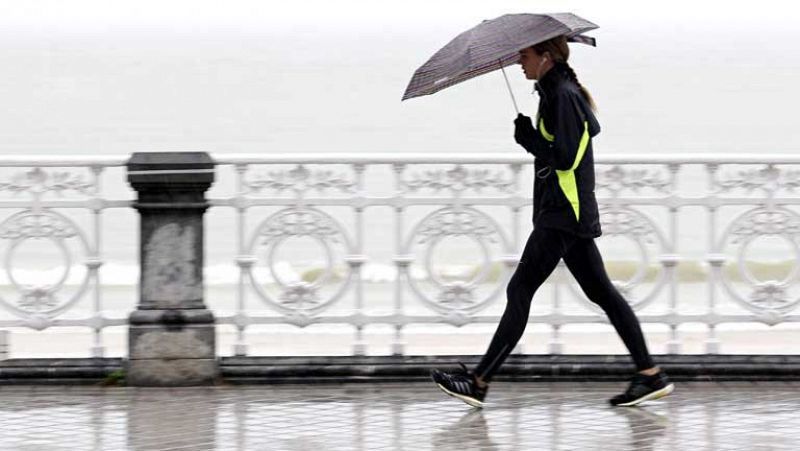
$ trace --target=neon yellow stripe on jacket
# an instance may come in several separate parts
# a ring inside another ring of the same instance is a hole
[[[559,185],[573,208],[576,218],[579,222],[580,207],[577,186],[574,171],[579,165],[583,157],[589,142],[588,122],[584,121],[584,131],[580,141],[576,157],[574,162],[570,169],[566,170],[555,170],[558,177]],[[540,129],[543,135],[547,138],[546,132],[543,127],[543,122],[540,122]]]
[[[544,122],[543,118],[540,118],[539,123],[539,129],[542,136],[548,141],[552,142],[555,140],[555,136],[549,133],[545,128]]]

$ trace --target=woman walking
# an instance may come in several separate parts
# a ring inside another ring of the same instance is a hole
[[[515,141],[535,157],[534,208],[534,229],[527,241],[518,265],[507,287],[507,306],[487,351],[473,372],[462,365],[463,372],[449,373],[433,369],[432,378],[442,390],[472,406],[481,408],[493,376],[521,338],[527,323],[533,295],[552,272],[562,258],[588,298],[603,309],[632,356],[637,371],[625,392],[610,399],[611,405],[630,406],[668,395],[674,389],[666,374],[655,365],[648,351],[639,322],[629,305],[612,284],[604,268],[602,259],[594,240],[601,235],[598,210],[594,192],[595,179],[591,138],[599,133],[600,127],[594,115],[594,103],[588,91],[580,84],[574,71],[568,64],[569,50],[566,37],[561,36],[520,51],[520,63],[527,79],[535,80],[540,99],[536,126],[529,117],[519,114],[515,121]]]

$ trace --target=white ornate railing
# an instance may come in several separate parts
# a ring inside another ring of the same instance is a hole
[[[0,243],[3,249],[2,278],[0,328],[26,327],[39,331],[55,327],[91,328],[93,337],[89,355],[100,358],[106,353],[102,334],[103,328],[127,325],[127,312],[135,306],[135,298],[123,307],[123,312],[115,317],[109,316],[107,310],[120,307],[109,306],[104,293],[99,270],[104,263],[102,234],[104,214],[108,209],[128,209],[132,203],[124,181],[124,157],[49,157],[8,156],[0,158]],[[104,176],[110,169],[123,177],[113,180],[113,191],[122,193],[118,199],[107,198],[103,189]],[[136,236],[125,236],[125,240],[136,241]]]
[[[235,193],[212,196],[212,206],[235,208],[240,275],[235,312],[216,312],[220,323],[234,325],[238,332],[234,354],[247,354],[246,330],[254,325],[287,324],[304,327],[314,324],[347,324],[355,327],[354,354],[365,353],[364,327],[380,323],[393,326],[392,352],[404,353],[404,328],[415,324],[497,324],[504,302],[504,289],[531,228],[531,159],[523,155],[493,154],[452,155],[430,154],[382,155],[341,155],[307,154],[266,156],[218,156],[219,171],[234,169],[236,181]],[[800,158],[784,155],[743,156],[711,155],[641,156],[598,156],[597,161],[597,190],[604,234],[598,241],[616,284],[631,302],[643,323],[663,324],[669,328],[668,353],[681,353],[680,326],[691,323],[706,324],[705,353],[719,353],[718,326],[730,323],[761,323],[771,325],[797,322],[800,219],[796,210],[800,198],[794,190],[800,183]],[[563,267],[536,295],[534,313],[529,322],[550,325],[549,352],[562,352],[561,327],[570,324],[606,324],[606,317],[582,295]],[[291,260],[306,261],[305,271],[292,267]],[[775,256],[789,250],[786,260],[775,260]],[[228,233],[210,226],[208,234]],[[476,255],[479,262],[463,263]]]
[[[303,154],[267,156],[216,155],[218,180],[209,195],[212,208],[207,218],[206,242],[229,245],[238,271],[237,281],[215,276],[218,259],[208,259],[218,291],[232,291],[230,302],[208,299],[220,324],[236,330],[235,355],[248,354],[248,334],[263,325],[344,325],[354,330],[353,354],[367,352],[366,327],[391,327],[391,352],[405,353],[409,328],[430,325],[497,324],[504,305],[505,286],[531,228],[531,159],[524,155],[492,154],[452,155],[426,154],[380,155]],[[644,323],[662,325],[669,334],[666,352],[682,353],[684,325],[704,324],[703,352],[720,353],[719,328],[729,324],[793,325],[799,322],[800,219],[799,213],[800,159],[789,155],[735,156],[707,155],[597,157],[597,191],[604,233],[598,241],[611,274]],[[4,252],[0,284],[0,328],[89,328],[92,338],[90,356],[104,356],[107,347],[102,334],[107,327],[124,326],[136,302],[134,281],[122,288],[109,286],[106,244],[110,235],[116,258],[136,267],[136,215],[131,208],[133,195],[125,180],[124,157],[4,157],[0,159],[0,244]],[[530,323],[548,326],[548,352],[562,353],[564,326],[606,324],[606,318],[584,296],[562,266],[536,295]]]

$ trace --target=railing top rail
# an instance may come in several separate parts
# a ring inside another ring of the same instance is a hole
[[[0,155],[0,167],[90,167],[94,166],[105,167],[113,167],[124,166],[130,157],[129,155],[70,155],[66,156],[62,155],[33,155],[26,154],[22,155]]]
[[[302,153],[242,154],[211,154],[216,164],[229,165],[254,164],[451,164],[455,163],[470,164],[530,164],[534,158],[521,152],[471,153],[430,153],[410,152],[405,153]],[[595,162],[601,164],[800,164],[800,152],[796,153],[764,154],[680,153],[670,154],[607,154],[599,153],[595,155]],[[0,155],[0,167],[85,167],[90,166],[113,167],[124,166],[129,159],[129,155]]]
[[[449,164],[453,163],[474,164],[488,163],[497,164],[530,164],[534,158],[521,152],[471,153],[467,154],[445,153],[416,153],[307,153],[259,154],[216,154],[212,155],[217,164],[364,164]],[[773,164],[800,164],[800,152],[796,154],[723,154],[719,153],[661,154],[632,155],[628,154],[595,154],[595,162],[602,164]]]

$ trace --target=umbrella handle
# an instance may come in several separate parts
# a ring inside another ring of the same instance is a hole
[[[503,74],[508,90],[512,100],[512,102],[517,114],[520,114],[520,112],[514,96],[513,92],[502,64],[502,60],[498,60],[502,74]]]

